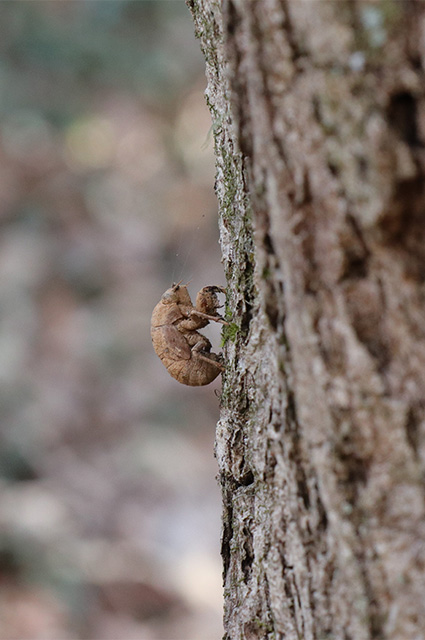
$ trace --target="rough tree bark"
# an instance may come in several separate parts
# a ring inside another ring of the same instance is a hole
[[[216,449],[224,505],[222,543],[224,567],[225,639],[373,639],[419,640],[425,637],[425,140],[425,3],[404,1],[188,0],[207,65],[207,99],[213,116],[222,251],[229,292],[225,351],[227,371],[223,378],[221,415],[217,430]]]

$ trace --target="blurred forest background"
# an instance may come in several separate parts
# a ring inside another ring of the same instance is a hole
[[[152,350],[149,331],[151,310],[172,281],[189,280],[192,298],[203,285],[224,283],[218,246],[211,121],[204,100],[204,64],[184,0],[1,0],[0,5],[0,395],[0,640],[141,640],[210,639],[221,637],[221,564],[219,555],[220,501],[213,447],[220,380],[205,388],[188,388],[172,380]],[[211,337],[218,350],[218,332]]]

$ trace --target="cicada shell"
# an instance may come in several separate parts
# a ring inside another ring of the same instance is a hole
[[[157,354],[172,377],[184,384],[192,386],[203,386],[213,381],[224,369],[219,355],[211,352],[211,342],[205,337],[197,330],[205,326],[211,321],[226,323],[217,312],[218,305],[217,292],[224,292],[223,288],[214,286],[204,287],[198,294],[195,307],[192,303],[186,286],[179,283],[174,285],[164,293],[160,301],[154,308],[151,323],[151,334],[153,346]]]

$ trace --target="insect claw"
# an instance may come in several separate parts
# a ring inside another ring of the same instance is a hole
[[[226,292],[226,288],[216,285],[211,285],[210,288],[225,294]]]

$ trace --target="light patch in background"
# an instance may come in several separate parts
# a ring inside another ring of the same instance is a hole
[[[174,578],[180,589],[185,595],[188,600],[194,604],[214,609],[220,613],[222,609],[221,587],[222,581],[222,567],[218,557],[216,560],[209,554],[194,551],[196,552],[188,553],[180,559],[175,568]]]
[[[111,122],[105,118],[99,117],[94,117],[75,121],[68,129],[65,136],[66,143],[65,147],[66,151],[66,158],[72,168],[83,169],[97,169],[105,167],[110,164],[114,154],[116,146],[116,136]]]

